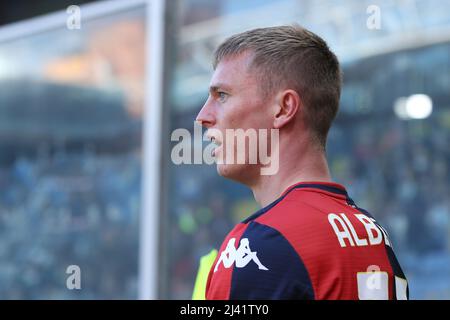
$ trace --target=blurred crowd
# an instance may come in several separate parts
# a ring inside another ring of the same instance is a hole
[[[19,157],[10,165],[0,167],[0,239],[0,299],[90,299],[94,298],[119,299],[137,298],[138,225],[140,202],[140,158],[134,153],[100,155],[88,149],[82,152],[59,151],[40,155],[35,157]],[[66,271],[69,265],[79,265],[81,272],[81,290],[68,290],[65,284],[69,275]]]
[[[99,152],[93,144],[72,149],[59,147],[51,149],[38,145],[32,153],[15,153],[13,157],[5,157],[8,149],[2,149],[2,162],[0,166],[0,283],[0,298],[16,299],[51,298],[65,299],[82,298],[136,298],[142,161],[139,150],[112,150]],[[401,121],[390,111],[381,116],[346,112],[344,107],[330,133],[327,149],[333,179],[346,186],[350,195],[360,207],[367,209],[388,231],[399,259],[410,282],[411,298],[450,298],[450,234],[449,163],[448,134],[450,130],[450,115],[447,108],[437,108],[427,120]],[[164,228],[161,233],[164,246],[161,262],[163,297],[182,299],[190,298],[200,257],[220,245],[224,237],[234,225],[259,209],[249,189],[219,177],[214,166],[200,165],[177,166],[169,161],[165,170],[169,183],[161,198],[168,214],[161,215]],[[174,128],[192,128],[196,108],[174,114],[170,125]],[[68,265],[78,265],[81,269],[81,290],[67,290],[66,285]]]
[[[327,153],[333,180],[346,186],[351,198],[361,207],[367,210],[388,230],[397,255],[410,283],[411,299],[450,298],[450,152],[449,148],[450,118],[450,97],[448,92],[450,65],[450,44],[445,44],[408,52],[400,52],[355,62],[344,66],[344,84],[339,114],[329,134]],[[190,296],[198,266],[199,258],[213,248],[219,249],[221,242],[234,225],[258,209],[249,190],[237,184],[218,177],[214,166],[172,166],[170,184],[171,200],[169,210],[171,222],[170,239],[170,298],[186,298]],[[414,93],[428,93],[433,99],[434,105],[431,117],[421,120],[401,120],[395,115],[393,107],[397,98]],[[172,128],[192,128],[192,122],[201,106],[199,104],[189,110],[174,109],[171,120]]]
[[[139,221],[142,169],[140,120],[143,114],[145,89],[144,14],[138,9],[118,14],[133,19],[111,27],[108,23],[83,27],[82,32],[52,34],[36,33],[37,40],[12,42],[5,55],[8,59],[1,71],[15,75],[20,68],[27,78],[36,78],[30,72],[49,63],[43,72],[47,80],[77,84],[85,89],[62,91],[61,86],[5,81],[0,85],[0,299],[137,299],[138,275]],[[359,206],[368,210],[387,230],[410,284],[411,298],[450,298],[450,154],[448,146],[450,127],[449,95],[450,71],[450,44],[429,46],[425,51],[408,50],[378,59],[361,59],[344,68],[344,87],[340,113],[330,133],[327,149],[330,167],[334,180],[346,186],[350,196]],[[200,165],[175,166],[165,153],[163,190],[161,196],[161,218],[160,297],[175,299],[190,299],[200,257],[219,245],[233,226],[259,209],[249,189],[219,177],[214,166]],[[223,35],[253,23],[255,10],[263,4],[276,4],[274,0],[234,1],[187,0],[174,2],[174,25],[169,26],[166,73],[171,82],[165,90],[169,123],[163,124],[173,130],[179,128],[193,128],[193,122],[202,102],[199,96],[207,91],[212,51]],[[398,24],[398,13],[404,12],[393,2],[383,8],[383,30],[376,32],[352,25],[366,22],[366,2],[354,0],[349,7],[334,1],[336,11],[324,9],[325,1],[281,1],[269,11],[257,10],[261,16],[256,23],[267,24],[283,21],[322,23],[326,29],[316,28],[329,39],[347,44],[348,53],[359,53],[351,44],[360,41],[392,34],[402,37],[416,22],[419,30],[448,24],[447,10],[436,10],[438,1],[417,1],[425,18],[435,17],[426,23],[405,14]],[[392,106],[396,98],[414,93],[428,93],[434,100],[434,110],[430,118],[422,120],[402,121],[395,117]],[[81,270],[81,290],[67,290],[67,268],[77,264]],[[124,89],[124,96],[92,90],[96,86],[107,86],[114,93],[118,87]],[[70,136],[78,136],[70,147],[59,142]],[[162,137],[164,149],[169,150],[170,136]],[[50,43],[46,50],[35,50],[37,43]],[[219,20],[227,15],[238,13],[247,10],[231,20]],[[326,19],[342,21],[337,26]],[[367,42],[375,48],[381,42]],[[23,59],[23,53],[30,53],[28,59]],[[63,53],[74,49],[68,57]]]
[[[0,293],[1,298],[136,298],[141,166],[140,156],[136,151],[113,154],[100,154],[89,148],[74,152],[66,151],[42,152],[33,157],[21,155],[13,163],[0,166]],[[417,298],[429,298],[438,295],[449,296],[450,271],[450,210],[448,164],[450,160],[447,139],[450,127],[442,115],[437,114],[426,121],[403,123],[392,117],[381,121],[340,118],[330,133],[328,148],[331,170],[336,181],[345,185],[351,197],[362,207],[370,211],[388,230],[398,256]],[[214,248],[218,248],[227,232],[237,223],[258,209],[250,191],[242,186],[218,177],[214,166],[200,165],[178,166],[169,163],[170,188],[167,194],[169,218],[164,238],[167,244],[168,278],[170,298],[190,298],[200,257]],[[66,289],[67,267],[74,264],[80,266],[82,275],[82,291]],[[188,127],[189,116],[181,115],[178,125]],[[432,285],[429,274],[441,274],[441,279]],[[434,293],[426,294],[434,284]]]
[[[448,165],[450,158],[447,139],[450,126],[444,127],[439,124],[439,118],[438,114],[429,121],[403,124],[393,118],[375,122],[370,118],[350,125],[344,121],[338,121],[330,133],[328,148],[330,167],[334,180],[346,186],[350,196],[359,206],[368,210],[388,231],[399,259],[410,282],[412,298],[450,298],[450,198]],[[258,209],[250,191],[236,183],[218,177],[214,166],[175,166],[171,169],[172,183],[171,193],[170,212],[170,223],[171,291],[174,299],[190,297],[200,257],[213,248],[218,249],[223,239],[233,226]],[[439,274],[440,278],[430,279],[430,274]]]

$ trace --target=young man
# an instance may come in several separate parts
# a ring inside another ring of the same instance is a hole
[[[325,154],[327,134],[338,109],[341,87],[341,72],[337,58],[320,37],[298,26],[281,26],[252,30],[232,36],[220,45],[215,54],[214,71],[210,85],[210,95],[196,119],[208,129],[208,135],[216,144],[213,154],[218,160],[217,169],[219,174],[247,185],[262,208],[235,227],[224,240],[208,276],[205,299],[408,299],[408,291],[406,279],[396,259],[385,230],[365,211],[354,204],[343,186],[332,182]],[[225,131],[239,130],[267,130],[267,135],[259,138],[258,143],[266,143],[271,157],[279,159],[278,170],[272,174],[261,174],[261,170],[268,164],[261,161],[250,163],[251,151],[245,154],[245,163],[232,161],[225,156],[236,144],[229,144],[231,138]],[[269,133],[277,129],[275,137]]]

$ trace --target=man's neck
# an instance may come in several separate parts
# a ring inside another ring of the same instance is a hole
[[[325,155],[324,153],[311,148],[303,152],[300,158],[293,152],[291,158],[285,154],[284,161],[281,161],[278,173],[274,175],[261,175],[254,185],[250,186],[253,192],[255,199],[263,208],[281,196],[288,187],[300,182],[314,181],[319,182],[332,182]]]

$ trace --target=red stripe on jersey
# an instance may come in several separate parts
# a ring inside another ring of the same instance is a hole
[[[339,194],[316,188],[301,188],[290,191],[285,198],[268,211],[255,219],[256,222],[267,225],[279,231],[288,241],[296,251],[303,261],[308,272],[314,289],[315,299],[358,299],[358,290],[357,273],[377,270],[388,273],[389,299],[393,299],[394,283],[394,274],[388,258],[383,237],[383,241],[377,245],[356,246],[355,241],[352,247],[349,240],[345,239],[346,246],[342,247],[336,234],[328,220],[328,214],[333,213],[339,215],[343,213],[350,222],[358,238],[362,240],[369,238],[363,223],[354,215],[362,213],[349,205],[345,194]],[[345,190],[342,186],[332,183],[322,184]],[[370,269],[370,265],[375,267]]]
[[[223,263],[221,263],[217,266],[217,270],[218,271],[214,272],[216,265],[220,258],[220,256],[225,250],[228,243],[231,238],[236,238],[235,246],[239,246],[239,242],[248,225],[240,223],[236,226],[228,235],[223,242],[220,249],[218,254],[209,273],[206,288],[206,300],[225,300],[229,299],[230,294],[231,286],[232,275],[234,267],[234,262],[230,268],[225,268]],[[215,278],[220,279],[215,281],[214,282]]]

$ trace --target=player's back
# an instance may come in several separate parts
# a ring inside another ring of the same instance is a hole
[[[363,210],[355,206],[343,187],[333,183],[298,183],[291,187],[276,201],[256,213],[235,227],[226,238],[210,273],[207,288],[207,299],[407,299],[407,286],[405,277],[396,259],[386,232]]]

